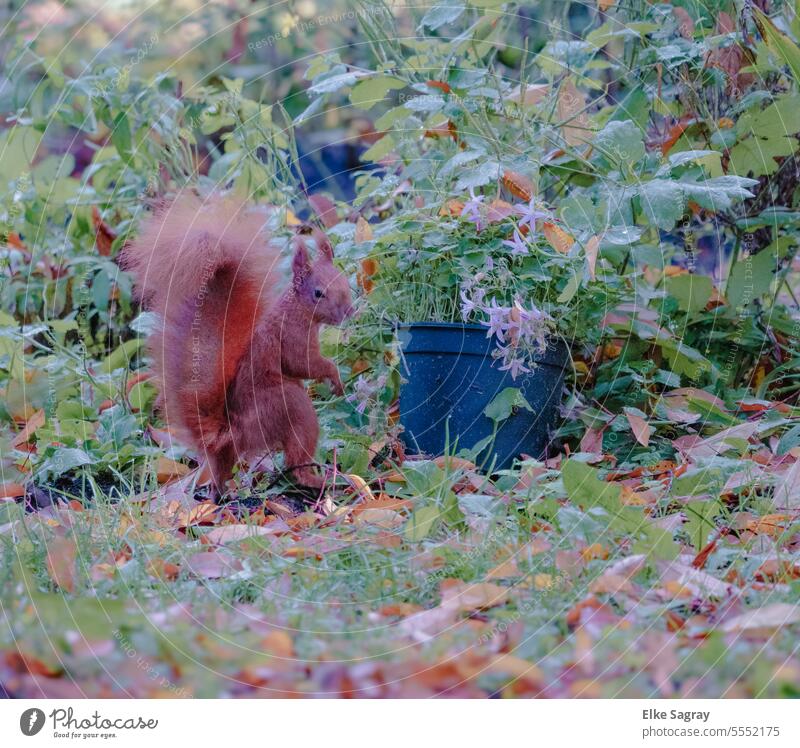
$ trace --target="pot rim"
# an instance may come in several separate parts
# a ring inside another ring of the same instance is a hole
[[[394,329],[396,333],[406,333],[412,335],[415,329],[420,332],[429,331],[434,334],[438,330],[444,333],[462,333],[462,338],[468,333],[481,333],[481,344],[476,348],[464,348],[462,343],[457,350],[448,350],[448,346],[441,348],[442,342],[427,344],[423,343],[423,348],[404,350],[403,355],[422,355],[430,353],[454,353],[460,355],[474,355],[488,357],[495,341],[486,336],[487,327],[483,325],[474,323],[442,322],[411,322],[409,323],[396,323]],[[570,345],[561,335],[553,334],[548,336],[548,345],[546,351],[535,356],[538,363],[564,369],[570,356]],[[470,335],[469,338],[477,345],[476,338]],[[452,337],[447,338],[452,341]]]

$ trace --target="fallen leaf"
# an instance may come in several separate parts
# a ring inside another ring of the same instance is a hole
[[[291,529],[282,521],[263,525],[241,524],[232,524],[215,527],[203,535],[203,538],[212,544],[222,545],[228,543],[241,541],[253,537],[271,535],[276,536],[288,533]]]
[[[355,242],[360,243],[373,240],[373,230],[371,225],[363,216],[359,216],[356,223],[355,236]]]
[[[21,497],[25,495],[25,486],[19,483],[13,482],[0,483],[0,500],[7,499],[13,499]]]
[[[201,502],[187,510],[180,509],[177,513],[175,520],[177,528],[186,528],[194,525],[207,524],[212,523],[221,507],[213,502]]]
[[[629,408],[624,408],[624,412],[637,442],[646,448],[649,444],[650,438],[652,432],[651,428],[645,419]]]
[[[504,604],[508,600],[510,592],[508,588],[488,582],[478,583],[466,583],[459,580],[444,580],[441,585],[442,599],[442,607],[453,609],[463,612],[470,612],[486,609]]]
[[[599,236],[595,235],[589,239],[584,248],[587,260],[587,267],[590,279],[592,280],[596,280],[596,264],[598,257],[598,252],[600,240]]]
[[[771,631],[786,625],[800,623],[800,606],[787,603],[774,603],[744,613],[724,621],[720,628],[725,632],[742,632],[765,629]]]
[[[781,509],[800,509],[800,458],[797,458],[794,462],[784,473],[775,473],[775,483],[774,500],[776,508]]]
[[[353,515],[353,519],[356,524],[369,524],[386,529],[391,529],[402,524],[407,520],[397,512],[386,508],[370,508],[368,507]]]
[[[96,244],[99,254],[106,257],[111,255],[113,242],[117,238],[117,234],[108,225],[102,218],[98,209],[96,206],[92,206],[92,221],[95,231]]]
[[[532,181],[524,175],[510,170],[505,170],[502,177],[502,184],[513,195],[527,202],[532,199],[534,189]]]
[[[39,409],[34,412],[27,421],[19,433],[17,433],[11,442],[11,446],[14,448],[18,447],[28,441],[35,433],[39,428],[45,424],[46,418],[45,413],[43,409]]]
[[[682,37],[689,40],[693,39],[695,26],[694,21],[686,9],[681,7],[673,7],[672,11],[678,22],[678,29]]]
[[[65,537],[56,537],[48,543],[46,565],[52,581],[62,589],[68,592],[73,592],[75,587],[75,565],[77,553],[76,543],[72,539]]]
[[[196,576],[214,579],[234,574],[243,568],[241,563],[230,554],[223,551],[206,551],[196,553],[187,559],[186,566],[189,571]]]
[[[586,144],[591,138],[590,122],[588,114],[585,110],[586,102],[584,94],[578,90],[571,77],[564,80],[559,89],[557,101],[557,115],[561,123],[561,134],[567,144],[571,146]]]
[[[156,476],[159,484],[167,483],[172,480],[186,475],[191,470],[188,466],[171,459],[164,456],[159,456],[156,461]]]
[[[569,252],[575,242],[574,238],[566,231],[557,225],[545,220],[542,224],[542,231],[545,237],[552,247],[558,251],[565,254]]]
[[[334,202],[324,195],[317,193],[309,197],[308,201],[317,215],[320,219],[326,228],[331,228],[339,223],[339,217]]]
[[[521,83],[513,89],[508,96],[509,100],[525,106],[530,106],[538,104],[547,96],[551,89],[550,84],[528,84],[523,87]]]

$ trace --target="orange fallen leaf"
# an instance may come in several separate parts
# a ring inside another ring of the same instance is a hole
[[[27,442],[35,433],[45,423],[46,419],[45,413],[43,409],[37,409],[28,419],[20,432],[16,434],[10,445],[15,448]]]
[[[187,510],[182,509],[178,512],[175,519],[177,527],[182,528],[203,524],[211,524],[221,508],[213,502],[201,502]]]
[[[609,550],[600,543],[593,543],[582,550],[581,554],[585,562],[593,560],[599,559],[603,560],[609,558]]]
[[[111,255],[113,242],[117,238],[117,234],[108,225],[102,218],[97,207],[93,205],[92,210],[92,221],[95,231],[96,244],[99,254],[106,257]]]
[[[22,484],[14,482],[5,482],[0,484],[0,499],[12,499],[21,497],[25,495],[25,488]]]
[[[449,94],[452,90],[448,83],[443,81],[433,80],[429,80],[424,83],[429,87],[435,88],[447,94]]]
[[[371,225],[363,216],[359,216],[356,223],[355,236],[355,241],[358,243],[369,241],[373,239],[373,230]]]
[[[7,651],[5,654],[5,664],[14,671],[21,674],[28,675],[37,675],[52,678],[61,675],[62,671],[61,667],[56,665],[52,666],[34,656],[17,651]]]
[[[164,456],[158,456],[156,463],[156,476],[159,484],[164,484],[176,478],[180,478],[190,472],[190,468],[186,465],[171,459]]]
[[[357,514],[369,509],[390,509],[396,512],[410,510],[413,506],[413,501],[406,499],[401,499],[390,496],[382,492],[373,500],[355,505],[353,508],[353,514]]]
[[[791,561],[786,559],[769,559],[762,564],[755,572],[754,578],[760,582],[783,583],[787,583],[793,580],[800,578],[800,562]]]
[[[542,222],[542,230],[545,237],[553,248],[562,253],[567,253],[571,249],[575,242],[574,238],[566,231],[557,225],[548,221]]]
[[[286,631],[275,630],[269,632],[261,641],[261,646],[264,651],[273,656],[288,659],[294,657],[294,648],[292,638]]]
[[[151,379],[152,375],[150,372],[139,372],[133,376],[128,379],[126,385],[126,396],[129,396],[132,388],[141,382]]]
[[[65,537],[56,537],[48,543],[46,564],[48,572],[53,582],[62,589],[68,592],[73,592],[75,587],[75,565],[77,553],[76,543],[72,539]]]
[[[508,600],[510,593],[509,589],[496,584],[487,582],[479,583],[466,583],[460,580],[451,579],[443,581],[441,585],[442,599],[442,607],[463,612],[472,612],[502,605]]]
[[[510,170],[505,170],[502,177],[502,184],[513,195],[527,202],[532,199],[534,189],[532,181],[526,176]]]
[[[357,494],[361,496],[366,501],[374,501],[375,498],[371,490],[364,479],[360,476],[356,474],[344,474],[344,476],[348,481]]]
[[[486,579],[497,579],[518,577],[522,574],[514,558],[510,558],[503,561],[492,569],[486,574]]]
[[[424,609],[419,604],[404,602],[400,602],[400,603],[388,604],[381,607],[378,612],[381,616],[388,617],[406,617],[415,613],[419,612]]]
[[[443,217],[449,216],[452,217],[457,217],[461,215],[464,209],[464,202],[456,199],[450,199],[445,202],[440,209],[439,215]]]
[[[765,515],[757,519],[748,521],[746,525],[746,529],[756,534],[764,534],[771,537],[775,537],[781,534],[792,518],[789,514],[773,514]]]
[[[175,564],[160,558],[153,558],[148,563],[146,567],[148,573],[152,576],[162,580],[173,581],[180,575],[180,568]]]

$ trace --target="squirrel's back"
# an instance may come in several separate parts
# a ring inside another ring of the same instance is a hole
[[[238,364],[250,345],[255,325],[266,308],[273,303],[280,274],[278,269],[279,251],[270,244],[264,232],[264,216],[235,198],[215,195],[204,199],[188,191],[158,207],[141,225],[137,238],[124,247],[123,266],[133,273],[139,297],[147,307],[161,315],[162,328],[151,336],[149,344],[160,386],[160,406],[169,425],[188,436],[198,449],[216,451],[227,430],[226,394]]]

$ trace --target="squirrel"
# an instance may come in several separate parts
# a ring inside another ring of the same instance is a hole
[[[148,342],[159,391],[157,403],[169,426],[206,457],[218,497],[224,495],[235,464],[241,459],[262,458],[266,453],[284,451],[286,469],[300,485],[321,489],[325,480],[312,468],[320,429],[316,414],[302,380],[328,381],[337,395],[343,395],[343,385],[336,364],[320,354],[318,335],[321,324],[339,325],[354,312],[348,279],[334,267],[332,244],[321,230],[313,229],[318,256],[312,264],[304,238],[296,236],[290,283],[281,293],[280,251],[264,237],[264,215],[236,198],[216,193],[204,199],[188,191],[156,208],[144,221],[136,238],[124,246],[121,265],[133,274],[137,300],[160,316],[161,327],[150,335]]]

